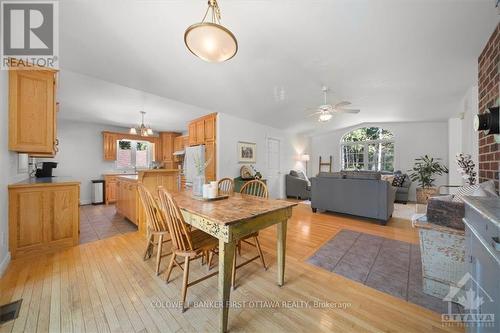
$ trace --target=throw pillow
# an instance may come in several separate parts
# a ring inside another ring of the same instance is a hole
[[[406,176],[405,174],[397,174],[399,175],[394,175],[394,180],[393,178],[392,186],[398,187],[402,187],[405,180]]]

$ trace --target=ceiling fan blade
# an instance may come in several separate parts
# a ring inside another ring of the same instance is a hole
[[[350,105],[352,103],[348,101],[342,101],[340,102],[336,104],[335,104],[334,108],[340,108],[344,106]]]
[[[336,112],[343,113],[347,113],[356,114],[360,112],[360,110],[358,109],[337,109]]]
[[[322,113],[321,111],[316,111],[318,112],[311,113],[306,116],[311,117],[312,117]]]

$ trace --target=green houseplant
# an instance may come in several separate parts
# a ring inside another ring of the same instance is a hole
[[[414,180],[419,184],[416,190],[417,198],[417,203],[422,204],[426,204],[429,197],[433,195],[437,194],[437,190],[434,186],[435,178],[433,178],[437,175],[441,175],[448,172],[448,168],[441,163],[439,159],[431,157],[426,155],[419,158],[415,159],[415,164],[413,168],[409,170],[409,176],[413,182]]]

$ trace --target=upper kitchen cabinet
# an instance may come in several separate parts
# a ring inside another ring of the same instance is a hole
[[[165,168],[175,168],[177,167],[175,163],[173,154],[175,150],[175,139],[181,135],[180,133],[172,132],[160,132],[160,139],[161,145],[160,143],[162,153],[162,157],[161,161],[162,161]]]
[[[217,114],[213,113],[194,120],[190,122],[188,127],[189,133],[189,146],[205,144],[205,142],[211,142],[215,141],[216,135],[216,120]]]
[[[117,142],[117,137],[116,133],[108,132],[103,132],[103,154],[104,160],[108,161],[112,161],[116,160],[117,147],[116,140]]]
[[[18,152],[29,153],[30,155],[49,156],[54,156],[57,152],[56,113],[56,77],[57,71],[50,69],[41,69],[37,70],[9,70],[9,150]]]

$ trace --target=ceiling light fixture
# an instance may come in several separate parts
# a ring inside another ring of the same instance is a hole
[[[332,117],[332,114],[327,112],[326,112],[319,114],[319,122],[325,122],[329,121]]]
[[[144,117],[146,113],[145,111],[140,111],[142,119],[141,123],[138,127],[134,127],[130,128],[130,134],[144,136],[149,136],[154,134],[153,129],[152,131],[151,127],[145,125],[144,122]]]
[[[201,22],[192,25],[187,28],[184,35],[184,41],[188,49],[196,56],[208,62],[223,62],[234,57],[238,49],[238,44],[236,39],[232,32],[220,24],[221,15],[217,0],[208,0],[208,7],[204,16]],[[205,22],[208,15],[211,10],[211,22]]]

